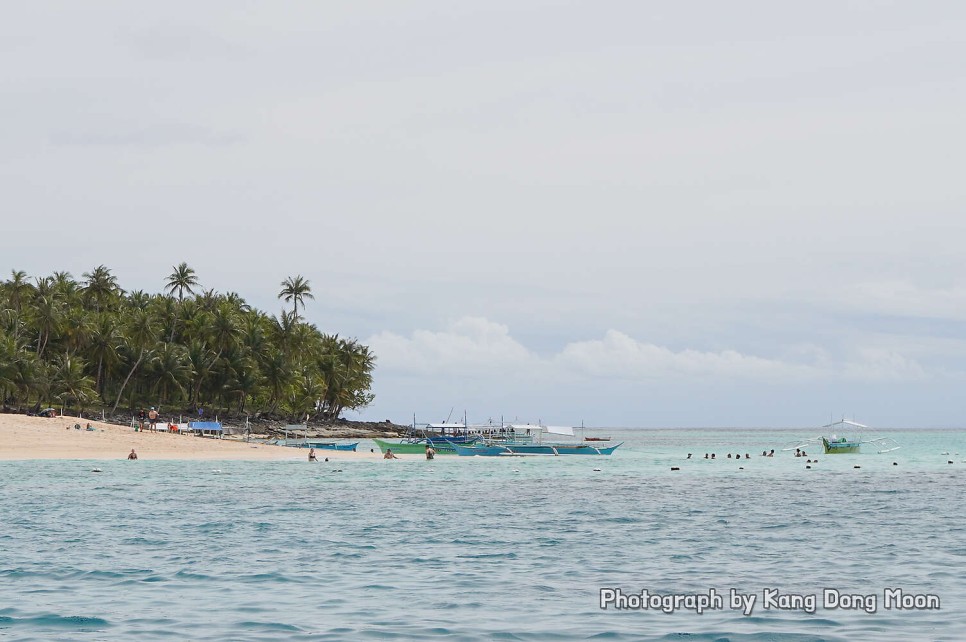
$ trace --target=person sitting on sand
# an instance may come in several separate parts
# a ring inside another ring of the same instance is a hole
[[[398,459],[395,454],[390,450],[392,449],[387,449],[384,455],[384,459]]]
[[[425,452],[427,461],[428,460],[433,460],[435,456],[436,452],[434,448],[431,446],[427,444],[426,448],[426,452]]]
[[[318,460],[317,459],[314,448],[310,448],[310,450],[308,456],[308,461],[311,462],[315,462]]]
[[[129,460],[136,460],[138,459],[138,455],[136,454],[135,449],[132,448],[132,449],[127,458]]]

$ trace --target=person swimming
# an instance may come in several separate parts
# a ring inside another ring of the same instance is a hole
[[[398,457],[393,453],[391,449],[387,449],[384,455],[384,459],[398,459]]]

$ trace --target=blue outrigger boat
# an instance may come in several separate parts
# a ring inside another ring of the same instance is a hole
[[[306,447],[324,450],[349,451],[356,452],[359,442],[349,443],[323,442],[317,442],[307,441],[300,447]]]
[[[610,455],[624,443],[622,442],[612,446],[602,447],[584,443],[569,444],[553,443],[517,443],[509,442],[500,444],[478,445],[468,445],[451,444],[458,456],[534,456],[587,455]]]

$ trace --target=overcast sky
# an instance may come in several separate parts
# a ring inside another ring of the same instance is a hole
[[[367,341],[378,357],[373,406],[351,418],[440,421],[449,414],[603,426],[813,426],[842,415],[877,426],[966,426],[966,180],[966,5],[954,2],[364,2],[37,2],[6,4],[0,24],[0,183],[3,213],[0,268],[37,275],[110,266],[125,288],[158,291],[176,263],[188,261],[205,287],[237,291],[251,303],[276,314],[280,280],[302,273],[314,288],[305,315],[322,330]]]

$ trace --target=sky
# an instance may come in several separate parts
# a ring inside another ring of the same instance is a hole
[[[7,5],[0,27],[0,195],[0,275],[18,268],[33,276],[109,266],[124,288],[159,292],[174,265],[186,260],[206,288],[239,292],[250,304],[277,314],[280,281],[297,273],[310,280],[314,295],[305,317],[324,331],[366,342],[377,356],[372,406],[348,418],[424,422],[460,417],[596,426],[817,426],[842,416],[879,427],[966,426],[966,209],[966,4],[951,2],[580,2],[527,0],[466,2],[61,2],[38,1]]]

